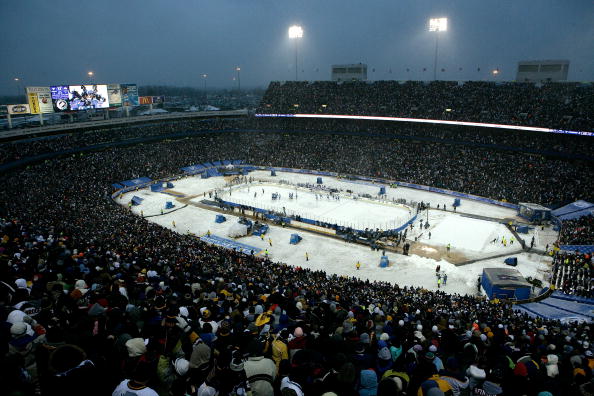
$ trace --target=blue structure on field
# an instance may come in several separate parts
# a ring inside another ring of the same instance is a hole
[[[533,223],[539,223],[543,221],[547,221],[551,219],[551,209],[538,204],[532,203],[519,203],[518,210],[519,216]]]
[[[160,183],[151,184],[150,189],[151,192],[159,192],[163,190],[163,188],[162,183],[158,182]]]
[[[120,182],[119,184],[120,184],[127,187],[133,187],[139,185],[148,183],[152,181],[153,180],[147,177],[141,177],[139,178],[133,179]]]
[[[522,275],[518,270],[510,268],[484,268],[481,280],[481,284],[488,298],[492,299],[496,298],[501,299],[507,299],[514,298],[520,300],[529,299],[532,286]]]
[[[453,207],[459,207],[461,204],[460,198],[455,198],[454,200]]]
[[[133,196],[131,200],[132,205],[136,205],[134,206],[140,205],[143,200],[144,199],[137,196]]]
[[[244,217],[241,217],[238,221],[238,223],[242,224],[247,226],[247,230],[248,234],[252,231],[253,226],[253,222],[250,220]]]
[[[378,194],[380,195],[384,195],[386,194],[386,190],[385,186],[381,186]]]
[[[253,228],[252,235],[257,236],[263,235],[267,233],[269,229],[269,226],[265,224],[259,223],[257,225],[255,224]]]
[[[174,205],[173,202],[169,201],[166,201],[165,208],[166,209],[173,209]]]
[[[167,182],[166,184],[166,188],[173,188],[174,186],[172,182]]]
[[[526,234],[533,228],[528,226],[519,226],[516,228],[516,232],[519,233]]]
[[[317,177],[317,184],[323,184],[322,177]]]
[[[297,234],[291,234],[290,239],[290,244],[296,245],[297,244],[302,240],[302,237]]]
[[[215,219],[215,223],[222,223],[226,221],[226,217],[222,215],[218,214],[219,215],[216,215]]]
[[[229,249],[241,252],[245,254],[252,254],[256,255],[260,253],[262,249],[228,239],[219,237],[214,235],[206,236],[199,237],[201,241],[223,247]]]
[[[271,169],[271,176],[276,176],[276,171],[273,169]]]
[[[509,257],[504,260],[504,262],[506,265],[513,266],[513,267],[517,266],[517,257]]]
[[[387,256],[382,256],[380,260],[379,268],[385,268],[389,266],[389,260]]]

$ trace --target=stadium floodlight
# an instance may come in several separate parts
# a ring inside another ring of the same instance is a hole
[[[431,18],[429,21],[429,30],[430,32],[434,32],[447,31],[448,19],[446,18]]]
[[[298,81],[298,42],[303,36],[303,29],[301,26],[297,25],[292,25],[294,26],[289,27],[288,32],[289,38],[294,40],[295,42],[295,80]]]
[[[443,32],[447,31],[448,23],[448,18],[429,18],[429,32],[435,32],[435,45],[434,68],[434,80],[437,80],[437,70],[438,48],[438,42],[439,32]]]
[[[499,69],[494,69],[492,72],[493,75],[496,76],[500,73]]]
[[[87,74],[91,83],[93,82],[94,72],[92,71],[88,71]]]
[[[200,76],[203,78],[204,86],[204,91],[206,91],[206,84],[208,75],[205,73]]]
[[[238,82],[238,91],[241,91],[241,87],[240,74],[241,69],[238,65],[235,69],[235,70],[237,73],[237,78],[236,78]]]

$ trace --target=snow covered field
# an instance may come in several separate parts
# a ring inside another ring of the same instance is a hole
[[[129,193],[117,201],[125,206],[134,195],[144,199],[141,204],[132,208],[134,213],[152,216],[148,220],[183,233],[190,233],[200,236],[208,232],[227,239],[227,231],[239,218],[226,212],[227,221],[219,224],[214,222],[216,212],[192,205],[217,189],[224,200],[242,202],[261,208],[274,207],[280,211],[284,205],[288,214],[302,212],[348,223],[389,224],[397,218],[407,218],[409,210],[387,201],[404,198],[409,202],[430,202],[432,208],[447,203],[449,211],[432,209],[419,215],[424,221],[428,219],[431,227],[420,230],[417,221],[407,235],[414,254],[407,256],[387,251],[391,266],[379,269],[381,251],[373,251],[367,247],[300,230],[271,226],[264,240],[256,236],[243,237],[237,241],[268,251],[272,260],[342,275],[385,281],[437,290],[435,269],[438,264],[448,276],[447,284],[441,288],[450,293],[475,294],[477,278],[485,267],[505,266],[503,260],[507,257],[518,257],[518,269],[523,275],[538,278],[548,285],[548,276],[551,259],[535,253],[523,252],[517,240],[513,245],[502,246],[502,237],[509,241],[513,235],[504,225],[497,222],[473,218],[468,215],[488,216],[497,219],[517,219],[514,210],[462,198],[457,214],[452,212],[453,198],[446,195],[406,188],[386,188],[386,198],[383,203],[349,199],[346,189],[355,194],[369,194],[376,198],[380,187],[327,177],[323,177],[325,187],[343,190],[339,200],[325,197],[316,201],[314,193],[298,190],[298,199],[288,200],[289,191],[295,193],[295,188],[277,183],[316,183],[316,176],[278,172],[275,178],[267,171],[255,171],[248,175],[256,180],[248,189],[248,185],[234,186],[230,197],[223,177],[208,178],[188,177],[174,182],[173,192],[185,195],[186,206],[174,196],[161,192],[151,192],[147,189]],[[538,229],[524,237],[527,244],[535,234],[535,248],[543,249],[555,235],[550,229]],[[454,256],[481,260],[471,264],[456,266]],[[290,235],[296,232],[304,238],[298,245],[289,245]],[[272,191],[281,193],[281,201],[271,201]],[[174,210],[163,210],[167,200],[175,204]],[[254,192],[260,192],[263,187],[266,192],[254,198]],[[360,271],[354,266],[358,260],[361,264]],[[451,244],[451,252],[446,252],[446,244]],[[256,183],[266,185],[256,187]]]

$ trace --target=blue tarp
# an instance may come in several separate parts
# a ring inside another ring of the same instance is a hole
[[[232,162],[228,160],[224,160],[222,161],[223,165],[230,165],[231,163]]]
[[[532,316],[537,316],[552,320],[550,319],[560,320],[565,323],[573,321],[583,321],[592,322],[594,318],[594,299],[590,299],[586,298],[568,295],[555,290],[551,296],[539,302],[519,305],[515,309],[525,312]]]
[[[242,160],[233,160],[232,163],[234,165],[239,165],[244,161]]]
[[[140,177],[140,178],[123,181],[118,184],[120,184],[129,187],[137,186],[138,185],[151,182],[152,181],[150,178],[146,177]]]
[[[565,251],[569,252],[573,252],[577,251],[583,254],[587,254],[586,253],[590,254],[594,253],[594,245],[561,245],[559,249]]]
[[[151,192],[159,192],[164,189],[162,183],[159,182],[159,183],[152,184],[150,187]]]
[[[219,215],[216,215],[215,219],[215,223],[222,223],[226,221],[226,217],[222,215],[218,214]]]
[[[389,266],[389,260],[387,256],[382,256],[380,260],[379,268],[385,268]]]
[[[253,252],[254,255],[260,253],[262,249],[228,239],[219,237],[214,235],[206,236],[199,237],[201,241],[223,247],[229,249],[239,251],[246,254],[250,254]]]
[[[135,205],[140,205],[143,200],[144,199],[137,196],[133,196],[131,200],[132,204]]]
[[[124,188],[124,186],[120,184],[116,183],[113,183],[112,185],[115,189],[119,189]]]
[[[212,163],[206,162],[202,164],[205,168],[212,168],[214,165]]]
[[[172,209],[174,206],[173,202],[171,201],[166,201],[165,208],[166,209]]]
[[[183,171],[187,173],[194,174],[202,171],[205,169],[203,165],[197,164],[199,165],[194,165],[186,167],[180,168]]]
[[[583,200],[579,200],[577,201],[559,208],[552,211],[552,215],[562,220],[570,220],[589,215],[594,215],[594,204]]]
[[[222,166],[222,165],[221,161],[213,161],[212,163],[213,165],[218,167]]]

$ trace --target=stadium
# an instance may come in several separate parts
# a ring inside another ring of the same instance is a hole
[[[167,96],[139,96],[136,84],[81,83],[26,87],[28,104],[16,105],[30,113],[20,119],[8,109],[6,129],[0,130],[1,228],[2,376],[6,395],[68,394],[115,395],[590,395],[594,392],[593,315],[594,193],[592,187],[594,152],[594,84],[568,81],[322,81],[298,81],[269,82],[253,109],[152,112],[172,99]],[[73,122],[76,114],[90,110],[106,115],[100,120]],[[334,66],[333,73],[346,73],[349,67]],[[139,114],[150,105],[150,116]]]

